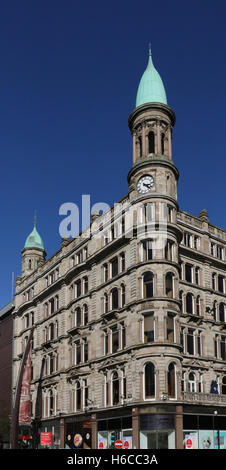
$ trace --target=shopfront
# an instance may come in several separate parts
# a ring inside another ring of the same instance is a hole
[[[226,415],[222,415],[218,414],[217,410],[213,410],[211,414],[184,414],[183,421],[183,443],[185,449],[226,449]]]
[[[117,445],[122,446],[118,448],[127,449],[133,449],[132,430],[132,416],[125,416],[123,417],[104,419],[99,419],[97,424],[98,426],[98,449],[112,449],[117,448]]]
[[[140,449],[175,449],[175,419],[174,414],[140,414]]]
[[[92,449],[92,424],[90,416],[83,418],[85,417],[79,417],[75,418],[70,418],[66,420],[65,427],[65,448],[72,449]]]

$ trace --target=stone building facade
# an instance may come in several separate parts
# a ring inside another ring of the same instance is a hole
[[[17,278],[14,317],[14,344],[13,373],[14,391],[21,361],[29,333],[33,327],[31,396],[34,446],[40,446],[40,431],[51,431],[53,438],[53,447],[113,448],[117,439],[122,440],[124,448],[179,448],[208,446],[215,448],[226,446],[226,231],[212,225],[204,209],[197,218],[179,209],[177,194],[178,171],[172,160],[172,133],[175,122],[175,113],[167,104],[163,83],[153,64],[150,51],[148,66],[143,75],[138,90],[136,107],[129,117],[129,126],[133,141],[133,164],[128,176],[128,193],[110,210],[102,215],[94,213],[89,227],[72,240],[63,238],[60,249],[48,260],[40,237],[35,226],[22,251],[22,276]]]

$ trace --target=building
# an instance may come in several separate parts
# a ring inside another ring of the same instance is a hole
[[[47,261],[44,246],[35,226],[22,251],[22,275],[17,278],[14,317],[14,333],[13,382],[14,390],[24,349],[33,327],[31,393],[34,446],[40,445],[40,431],[52,432],[52,447],[76,446],[98,448],[114,447],[115,440],[121,439],[125,448],[147,448],[226,447],[226,263],[226,232],[210,223],[205,209],[197,217],[180,210],[177,195],[177,182],[180,175],[172,160],[172,134],[175,121],[174,111],[168,106],[163,81],[154,66],[150,50],[148,64],[139,84],[135,110],[129,115],[129,126],[133,142],[132,166],[128,175],[128,192],[114,208],[102,215],[94,213],[89,227],[73,240],[63,239],[60,249]]]
[[[14,303],[10,302],[1,309],[0,310],[0,448],[8,448],[10,443],[10,427],[11,405],[12,372],[12,350],[13,328],[13,318],[12,314],[14,307]]]

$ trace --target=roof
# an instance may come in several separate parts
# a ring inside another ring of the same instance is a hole
[[[14,302],[12,301],[10,302],[0,309],[0,318],[2,317],[11,311],[14,307]]]
[[[25,244],[24,248],[38,248],[44,251],[44,245],[42,240],[36,228],[36,222],[32,231],[27,238]]]
[[[139,85],[137,93],[136,102],[136,107],[151,102],[167,104],[166,92],[161,78],[158,72],[155,68],[152,59],[152,55],[150,47],[149,50],[149,58],[147,67],[142,76]]]

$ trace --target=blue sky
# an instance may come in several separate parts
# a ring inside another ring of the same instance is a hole
[[[226,4],[224,0],[180,1],[132,0],[96,1],[48,0],[36,2],[10,1],[0,4],[0,88],[1,228],[0,307],[10,300],[12,271],[17,276],[21,270],[21,253],[27,236],[33,228],[34,211],[37,210],[38,230],[42,237],[48,258],[60,247],[59,224],[62,219],[59,215],[59,206],[66,202],[74,202],[80,206],[82,194],[91,194],[91,204],[102,201],[111,205],[128,192],[127,175],[132,163],[132,142],[127,123],[130,112],[134,109],[137,88],[148,59],[148,43],[152,43],[153,61],[164,82],[169,106],[174,109],[177,119],[174,132],[173,159],[180,172],[178,195],[180,208],[197,216],[203,208],[207,209],[211,223],[226,229],[225,194],[225,160],[226,46]]]

